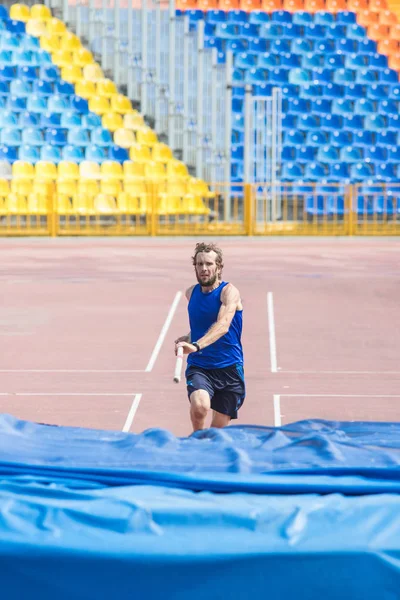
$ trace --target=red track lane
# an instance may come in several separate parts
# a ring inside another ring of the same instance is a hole
[[[0,269],[0,338],[3,351],[0,360],[0,397],[0,410],[28,420],[96,428],[123,429],[136,394],[142,394],[130,431],[138,432],[159,426],[182,436],[190,434],[189,409],[184,379],[178,386],[172,380],[175,363],[173,339],[188,331],[186,298],[181,298],[151,372],[145,372],[176,294],[194,282],[190,257],[198,238],[99,239],[0,239],[2,261]],[[225,253],[224,278],[239,286],[244,304],[244,343],[247,396],[237,424],[273,425],[277,418],[273,397],[278,396],[283,423],[306,418],[396,420],[400,415],[400,398],[388,397],[400,393],[400,322],[398,274],[400,243],[398,239],[223,238],[219,241]],[[272,374],[266,293],[273,292],[278,372]]]

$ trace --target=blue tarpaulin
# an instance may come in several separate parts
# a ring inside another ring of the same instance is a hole
[[[161,429],[149,430],[137,435],[106,431],[39,425],[4,415],[0,419],[0,568],[2,597],[8,600],[38,598],[45,600],[120,598],[207,599],[287,599],[396,600],[400,598],[400,424],[304,421],[280,427],[232,426],[222,430],[209,429],[181,439]]]

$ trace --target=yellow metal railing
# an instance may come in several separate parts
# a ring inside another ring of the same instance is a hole
[[[400,235],[400,184],[358,184],[354,185],[310,183],[248,184],[212,184],[208,186],[195,179],[190,190],[178,181],[147,181],[134,179],[120,191],[108,194],[105,186],[101,194],[98,187],[90,185],[94,182],[81,182],[79,188],[58,185],[54,182],[49,182],[24,195],[23,186],[7,185],[0,193],[0,236],[38,235],[55,236],[69,235],[303,235]]]

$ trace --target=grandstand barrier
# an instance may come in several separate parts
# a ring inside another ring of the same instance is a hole
[[[267,184],[263,183],[249,184],[230,183],[205,186],[201,180],[192,180],[190,188],[179,180],[155,182],[138,178],[128,183],[89,180],[77,182],[35,181],[28,194],[23,195],[23,181],[9,183],[4,179],[0,191],[0,236],[127,235],[306,235],[400,235],[400,184],[366,184],[346,185],[339,183],[324,184],[307,182]]]

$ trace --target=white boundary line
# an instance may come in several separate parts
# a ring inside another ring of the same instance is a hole
[[[182,292],[178,291],[176,294],[169,311],[166,319],[162,328],[158,339],[152,353],[149,361],[146,367],[145,372],[151,372],[153,368],[166,335],[169,328],[178,305],[180,300],[182,296]]]
[[[281,414],[280,399],[280,395],[278,394],[274,394],[273,398],[274,408],[274,423],[275,427],[279,427],[282,425]]]
[[[269,339],[270,355],[271,369],[271,373],[278,373],[277,360],[276,340],[275,327],[274,311],[273,298],[273,293],[268,291],[267,296],[268,319]]]
[[[142,394],[135,394],[133,398],[132,404],[131,406],[122,430],[124,432],[129,432],[131,427],[141,399],[142,398]]]

